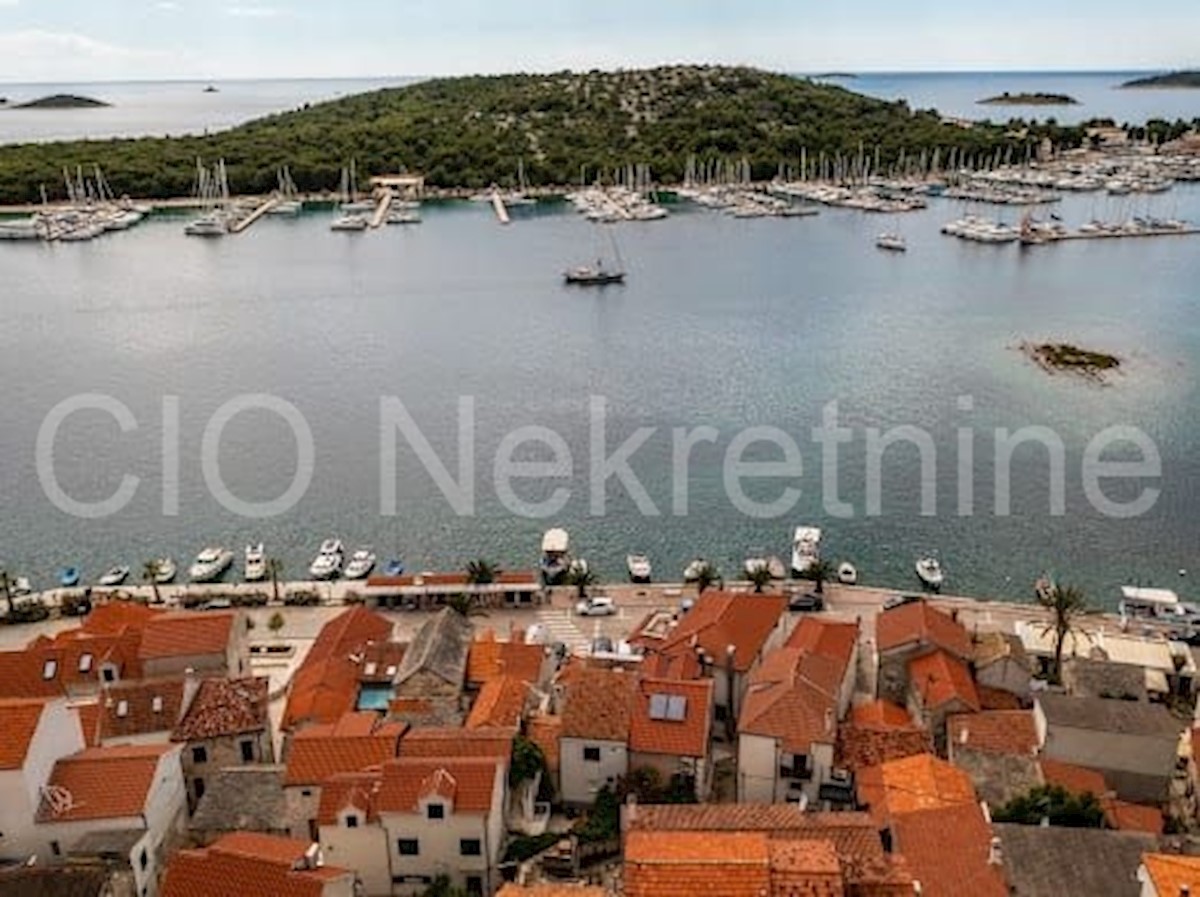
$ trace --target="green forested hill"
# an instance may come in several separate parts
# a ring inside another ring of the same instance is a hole
[[[652,70],[454,78],[363,94],[265,118],[212,136],[78,142],[0,147],[0,202],[32,201],[43,183],[57,196],[63,167],[101,165],[115,191],[141,197],[186,196],[193,181],[196,157],[226,160],[232,190],[241,193],[267,192],[276,185],[276,167],[287,164],[302,191],[335,188],[342,164],[356,157],[360,173],[371,174],[403,168],[424,172],[433,187],[478,187],[512,181],[521,158],[531,184],[578,183],[582,165],[593,179],[597,172],[630,164],[649,164],[657,181],[681,180],[688,157],[751,160],[756,176],[769,178],[781,161],[795,165],[804,146],[812,159],[819,154],[874,154],[877,145],[883,162],[924,149],[959,147],[974,153],[994,148],[1004,139],[1000,128],[943,126],[935,112],[912,112],[905,104],[877,101],[840,88],[746,68],[672,67]]]

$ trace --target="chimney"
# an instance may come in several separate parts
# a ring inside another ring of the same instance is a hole
[[[832,708],[826,708],[824,715],[824,725],[826,734],[834,730],[835,726],[834,714]]]
[[[1001,866],[1003,863],[1003,855],[1000,837],[993,837],[991,840],[988,859],[989,866]]]
[[[200,686],[200,682],[194,669],[190,667],[185,670],[179,717],[180,721],[188,713],[197,694]]]
[[[923,893],[923,888],[922,884],[918,881],[914,880],[913,885],[913,892],[916,897],[920,897]]]

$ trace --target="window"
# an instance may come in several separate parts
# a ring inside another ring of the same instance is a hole
[[[397,843],[398,853],[402,856],[419,856],[419,839],[399,839]]]
[[[716,722],[725,722],[729,719],[728,709],[725,705],[717,704],[714,709]]]
[[[156,714],[161,714],[163,711],[164,703],[162,697],[157,695],[152,698],[152,711]]]
[[[93,655],[90,653],[83,653],[79,659],[79,671],[82,673],[87,673],[91,670],[93,662]]]
[[[122,700],[118,702],[116,709],[116,715],[120,718],[124,718],[128,716],[129,706],[127,700]]]
[[[139,863],[141,870],[145,871],[148,866],[148,856],[147,851],[144,849],[140,852]]]
[[[432,803],[427,806],[427,818],[431,820],[440,820],[445,818],[445,808],[443,804],[439,803]]]
[[[600,747],[584,747],[583,752],[583,758],[585,762],[591,762],[598,763],[601,759]]]
[[[61,847],[58,841],[51,841],[50,845],[53,856],[57,857],[61,856]]]
[[[812,780],[813,774],[811,762],[807,755],[794,755],[790,757],[784,754],[781,764],[780,773],[782,777],[804,781]]]
[[[465,857],[476,857],[481,855],[481,841],[478,839],[460,839],[460,854]]]
[[[194,764],[203,764],[207,763],[207,751],[205,746],[197,746],[192,748],[192,759]]]
[[[483,893],[483,881],[481,877],[477,876],[468,876],[466,880],[466,890],[469,897],[482,897]]]
[[[53,659],[47,659],[44,664],[43,671],[43,679],[48,681],[54,679],[57,671],[57,661]]]
[[[348,814],[345,818],[345,827],[349,829],[354,829],[358,828],[359,822],[357,815],[353,814]]]
[[[242,761],[246,763],[252,763],[254,760],[254,742],[250,740],[244,740],[240,742],[240,748]]]
[[[196,801],[199,802],[205,794],[206,788],[204,779],[200,778],[195,778],[193,781],[193,789]]]
[[[117,677],[117,672],[115,668],[111,666],[104,666],[101,671],[103,680],[107,683],[115,682]]]
[[[301,789],[301,797],[312,797],[313,793],[311,789]]]

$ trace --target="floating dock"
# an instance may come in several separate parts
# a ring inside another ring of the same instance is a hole
[[[229,223],[227,229],[229,234],[238,234],[249,228],[253,224],[268,213],[280,202],[276,196],[266,200],[257,206],[248,215]]]

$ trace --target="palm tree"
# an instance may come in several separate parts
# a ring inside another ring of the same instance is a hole
[[[1053,633],[1054,641],[1054,658],[1052,672],[1052,681],[1056,684],[1061,684],[1062,660],[1066,637],[1074,632],[1078,618],[1087,612],[1087,602],[1083,590],[1074,586],[1051,583],[1046,587],[1038,590],[1037,601],[1042,608],[1049,612],[1052,618],[1044,627],[1044,633]]]
[[[754,585],[754,593],[761,594],[768,585],[774,580],[767,564],[763,563],[753,567],[748,573],[747,579]]]
[[[160,559],[147,560],[143,565],[142,572],[142,579],[151,585],[155,604],[162,604],[161,597],[158,585],[158,579],[161,575],[163,571],[163,565]]]
[[[695,580],[699,596],[701,595],[708,589],[714,586],[723,587],[723,579],[719,570],[712,562],[705,561],[695,572]]]
[[[494,583],[502,572],[498,565],[483,559],[477,559],[469,562],[466,567],[468,582],[473,585],[486,585]]]
[[[468,618],[472,616],[487,616],[486,611],[478,607],[471,596],[464,593],[459,593],[445,599],[444,605],[464,618]]]
[[[836,572],[831,562],[816,557],[800,577],[815,584],[814,590],[816,594],[823,594],[824,584],[833,578]]]
[[[273,592],[273,599],[275,603],[279,603],[280,599],[279,588],[279,581],[283,573],[284,567],[282,560],[272,557],[265,560],[265,568],[271,580]]]
[[[6,603],[6,612],[9,617],[13,612],[13,600],[11,592],[11,582],[6,571],[0,569],[0,592],[2,592]]]
[[[598,578],[595,572],[589,567],[581,565],[573,565],[568,573],[567,581],[569,585],[576,587],[578,599],[582,600],[587,597],[587,590],[598,582]]]

